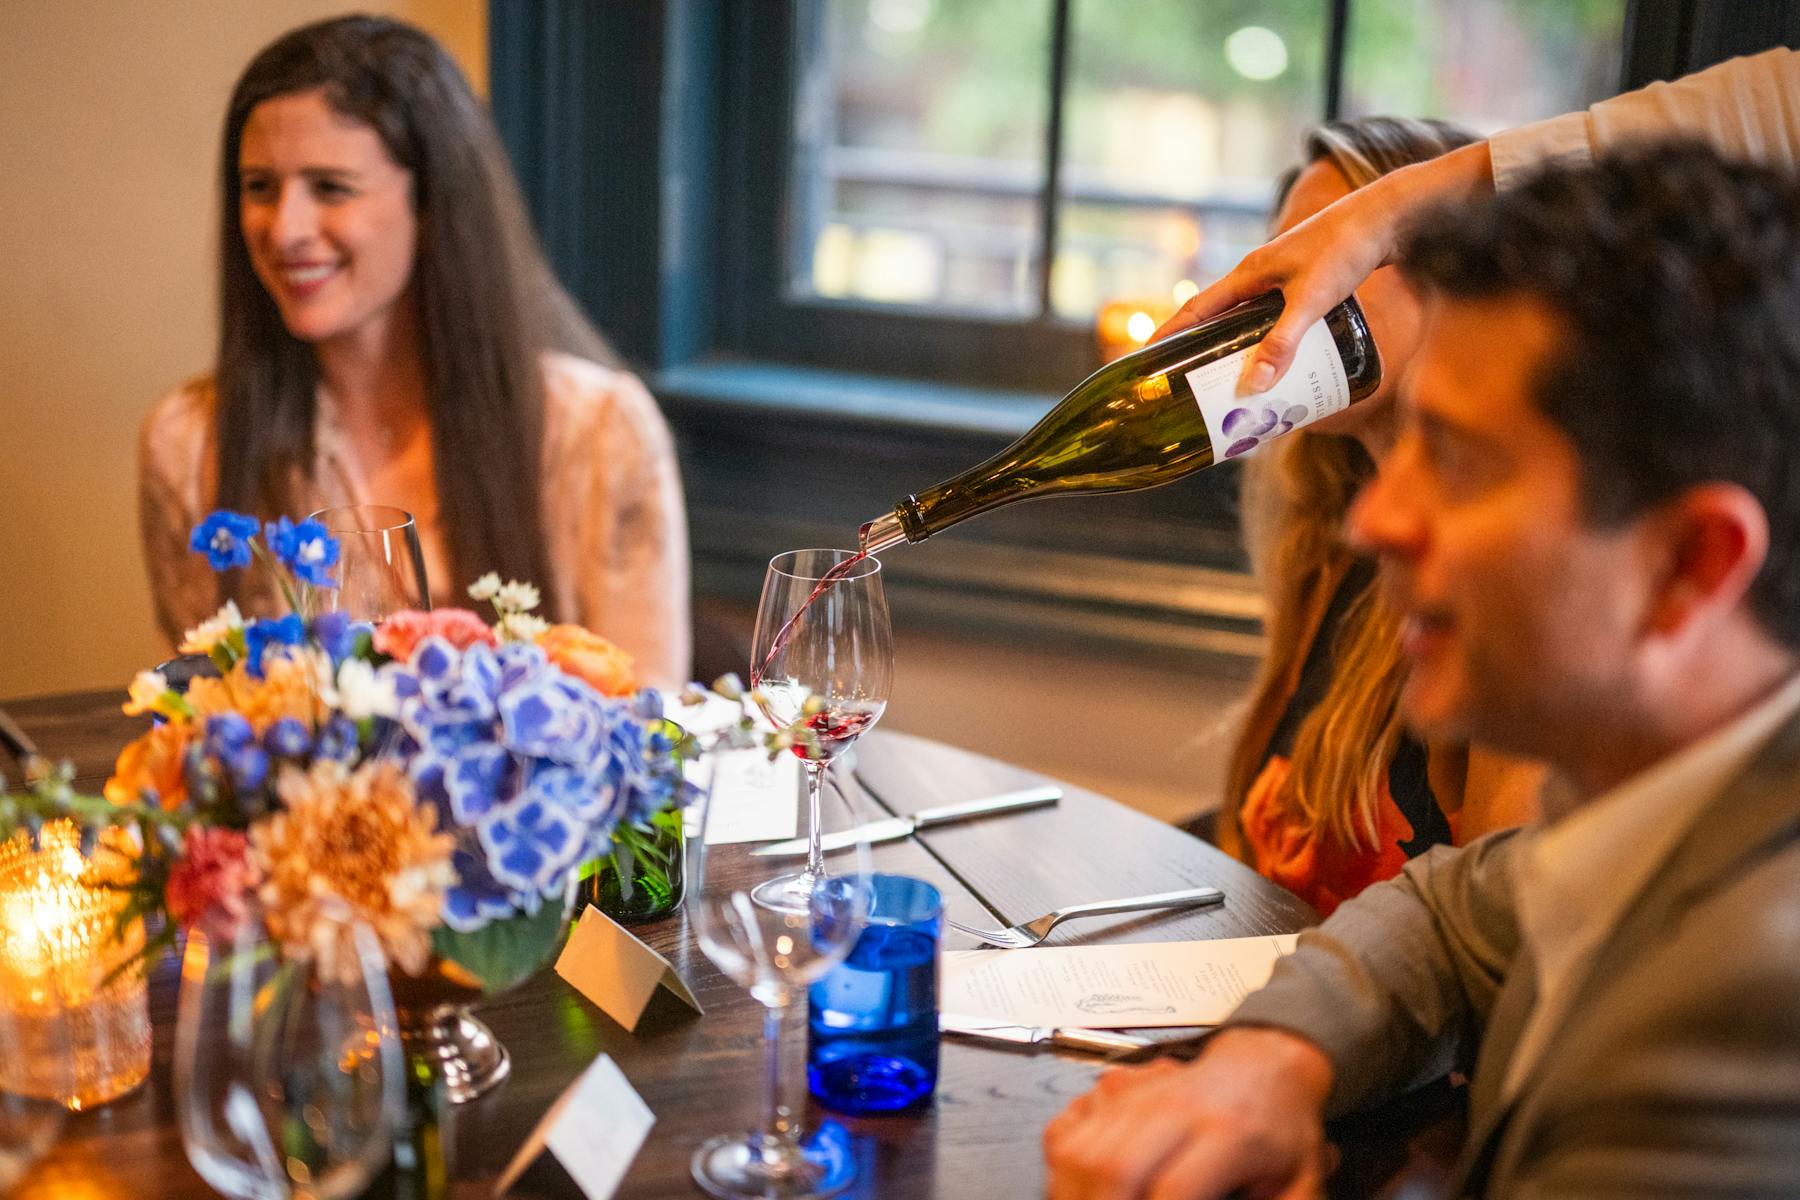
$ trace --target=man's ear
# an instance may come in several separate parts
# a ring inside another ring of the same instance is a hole
[[[1747,490],[1733,483],[1711,483],[1687,489],[1662,505],[1654,521],[1667,557],[1666,577],[1649,615],[1649,630],[1666,637],[1680,636],[1698,621],[1707,623],[1737,608],[1761,568],[1768,550],[1769,524],[1763,507]]]

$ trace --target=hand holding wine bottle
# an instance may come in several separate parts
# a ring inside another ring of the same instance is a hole
[[[1382,380],[1380,358],[1356,299],[1346,299],[1306,327],[1299,340],[1298,366],[1277,388],[1251,395],[1243,387],[1245,360],[1284,318],[1282,297],[1271,293],[1114,361],[1089,376],[1017,442],[986,462],[907,499],[861,529],[862,550],[872,554],[903,541],[919,542],[965,519],[1019,500],[1062,494],[1094,494],[1142,489],[1173,481],[1216,462],[1248,453],[1268,440],[1332,414],[1374,393]]]
[[[1425,208],[1493,189],[1493,172],[1486,142],[1469,145],[1429,161],[1400,168],[1348,194],[1314,216],[1248,253],[1232,271],[1189,299],[1154,335],[1161,340],[1271,291],[1280,291],[1287,307],[1258,345],[1244,377],[1247,391],[1258,394],[1272,388],[1296,362],[1305,332],[1396,255],[1401,231]]]

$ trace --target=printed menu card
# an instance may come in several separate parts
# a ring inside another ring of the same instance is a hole
[[[1266,983],[1278,959],[1294,949],[1296,935],[1156,943],[954,951],[943,954],[941,1011],[1000,1023],[1047,1027],[1126,1028],[1218,1025],[1247,994]]]

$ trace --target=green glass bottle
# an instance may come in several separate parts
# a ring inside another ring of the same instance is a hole
[[[1381,381],[1381,361],[1362,312],[1353,297],[1342,302],[1306,332],[1289,373],[1269,392],[1245,396],[1238,387],[1246,355],[1271,330],[1283,307],[1279,293],[1272,293],[1106,364],[1083,381],[1025,435],[991,459],[902,501],[894,510],[861,527],[861,548],[872,554],[904,541],[917,542],[971,517],[1014,502],[1056,495],[1079,495],[1138,490],[1168,483],[1218,462],[1245,454],[1266,441],[1336,412],[1373,393]]]

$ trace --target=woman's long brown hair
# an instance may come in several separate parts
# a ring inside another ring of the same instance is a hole
[[[1274,452],[1246,463],[1242,502],[1247,546],[1265,594],[1268,651],[1230,767],[1218,829],[1222,845],[1248,859],[1239,819],[1240,809],[1266,758],[1269,740],[1289,702],[1327,604],[1354,559],[1341,531],[1350,505],[1375,468],[1360,443],[1350,437],[1303,431],[1275,443]],[[1331,679],[1323,695],[1297,729],[1289,773],[1281,785],[1280,806],[1341,846],[1376,848],[1378,800],[1402,731],[1396,705],[1402,678],[1397,618],[1371,587],[1346,608],[1334,638]],[[1474,135],[1446,122],[1379,117],[1323,124],[1306,135],[1304,163],[1329,160],[1355,189],[1401,166],[1427,160],[1474,140]],[[1277,210],[1299,175],[1296,168],[1278,186]]]
[[[270,98],[319,89],[333,110],[372,127],[395,162],[411,173],[419,233],[413,277],[419,308],[436,492],[455,577],[449,583],[456,592],[483,572],[548,583],[548,553],[540,505],[544,391],[540,354],[552,348],[611,363],[613,355],[555,281],[540,252],[493,126],[456,65],[435,40],[409,25],[381,18],[350,16],[310,24],[286,34],[257,54],[238,82],[227,110],[220,163],[220,334],[215,372],[218,505],[268,516],[289,512],[313,462],[318,368],[312,348],[287,332],[275,303],[254,273],[240,226],[238,168],[242,131],[253,109]]]

